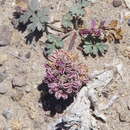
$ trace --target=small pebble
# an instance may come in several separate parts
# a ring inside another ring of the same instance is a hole
[[[27,77],[23,75],[17,75],[17,77],[16,75],[12,81],[12,85],[14,88],[17,87],[21,87],[26,86],[26,79]]]
[[[29,86],[28,85],[25,89],[25,90],[28,94],[31,90],[31,87]]]
[[[11,119],[13,115],[13,111],[11,109],[7,109],[3,111],[2,115],[8,120],[10,120]]]
[[[1,72],[0,73],[0,83],[4,81],[7,77],[7,75],[5,73]]]
[[[17,89],[15,93],[14,91],[11,95],[11,97],[13,101],[17,101],[17,102],[21,100],[24,95],[24,94],[23,90]]]
[[[114,7],[118,7],[122,5],[122,1],[120,0],[113,0],[113,5]]]
[[[12,130],[12,128],[6,126],[2,129],[5,130]]]
[[[3,65],[8,59],[8,58],[7,54],[5,54],[1,52],[0,53],[0,65]]]
[[[128,26],[130,26],[130,19],[128,19]]]
[[[129,111],[130,109],[130,100],[128,100],[127,105]]]
[[[29,52],[25,54],[25,56],[28,60],[31,56],[31,52]]]
[[[6,93],[7,93],[8,89],[6,88],[10,85],[4,83],[0,83],[0,94],[2,94],[2,95]]]
[[[6,46],[10,44],[12,33],[11,29],[7,26],[3,25],[0,25],[0,48],[2,46]]]
[[[41,129],[41,123],[38,121],[34,121],[33,123],[33,127],[36,129]]]
[[[127,110],[124,110],[119,113],[119,118],[120,122],[130,122],[130,115],[129,115]]]
[[[7,93],[7,89],[3,87],[1,88],[0,86],[0,94],[2,94],[3,96],[3,94]]]

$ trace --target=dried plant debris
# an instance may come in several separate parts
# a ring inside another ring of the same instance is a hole
[[[105,26],[105,21],[104,23],[100,25],[100,27],[103,31],[105,41],[106,39],[108,42],[112,42],[113,41],[115,43],[119,43],[121,39],[122,41],[123,37],[123,31],[119,25],[118,21],[116,20],[112,20],[110,24],[106,25]]]
[[[46,42],[46,47],[44,49],[44,55],[47,56],[48,56],[54,52],[55,50],[60,49],[64,47],[64,43],[63,39],[53,34],[49,34],[48,37],[47,41]]]
[[[75,58],[76,60],[76,55],[72,53],[61,50],[54,52],[53,54],[49,56],[49,60],[51,60],[45,65],[46,69],[46,75],[43,82],[48,86],[50,95],[51,94],[54,94],[57,99],[64,98],[62,99],[66,99],[69,97],[73,96],[78,93],[81,88],[87,83],[89,79],[87,73],[87,66],[83,64],[76,63]]]
[[[28,7],[28,0],[15,0],[15,3],[17,7],[18,8],[22,10],[26,10]]]
[[[128,57],[130,60],[130,46],[128,46],[122,51],[122,55],[125,57]]]
[[[40,4],[39,2],[35,0],[31,0],[31,1],[28,8],[26,9],[21,9],[20,7],[20,10],[16,10],[15,17],[16,18],[12,20],[14,20],[13,23],[15,27],[21,30],[22,29],[20,28],[25,29],[21,31],[25,31],[27,28],[28,33],[29,33],[26,38],[29,38],[30,35],[30,38],[33,34],[35,38],[36,36],[35,35],[37,34],[34,34],[40,32],[42,36],[43,32],[46,32],[47,30],[47,25],[49,21],[49,17],[48,15],[49,9],[47,8],[40,8]],[[36,42],[36,38],[34,39]]]

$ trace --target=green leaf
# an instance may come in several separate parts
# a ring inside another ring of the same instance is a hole
[[[44,25],[42,25],[42,23],[40,21],[39,17],[36,16],[38,15],[33,14],[33,15],[30,19],[31,22],[35,25],[38,30],[39,31],[44,30]]]
[[[85,49],[83,49],[86,54],[91,54],[92,52],[92,48],[93,50],[92,45],[84,45],[83,48]]]
[[[51,44],[47,44],[46,46],[46,50],[45,53],[47,56],[51,54],[55,49],[56,51],[55,45]]]
[[[40,5],[38,1],[39,0],[31,0],[30,5],[29,3],[29,8],[33,11],[35,11],[39,9]]]
[[[43,27],[41,23],[39,23],[41,22],[37,23],[37,27],[38,31],[44,30],[43,29]]]
[[[87,41],[85,41],[85,45],[91,45],[93,44]]]
[[[108,49],[108,45],[104,44],[103,48],[105,49],[103,50],[107,50]]]
[[[93,46],[92,54],[93,53],[95,55],[99,54],[98,53],[98,48],[95,46]]]
[[[80,4],[75,4],[71,9],[70,7],[70,11],[68,12],[70,12],[72,16],[83,16],[85,13],[85,11]]]
[[[35,34],[33,37],[32,35],[36,33],[32,33],[37,30],[38,31],[40,32],[38,33],[42,33],[47,30],[45,30],[47,26],[46,25],[48,24],[49,18],[48,13],[49,15],[49,8],[40,8],[40,6],[38,0],[30,0],[30,2],[27,10],[22,12],[22,13],[19,18],[16,18],[15,27],[17,28],[21,23],[25,25],[26,29],[28,32],[27,36],[25,36],[25,38],[30,40],[31,43],[32,41],[32,39],[37,38],[36,37]],[[61,46],[61,44],[56,45],[59,46]],[[33,38],[31,39],[31,38],[28,37],[30,36]]]
[[[37,12],[37,16],[39,17],[41,23],[48,23],[49,19],[48,15],[49,11],[49,9],[47,8],[43,8]]]
[[[30,32],[34,32],[36,29],[36,25],[33,23],[32,23],[27,26],[27,30]]]
[[[63,27],[68,28],[73,28],[73,24],[72,21],[73,17],[68,13],[67,14],[63,16],[62,21],[62,23]]]
[[[42,15],[47,15],[48,17],[49,12],[49,8],[46,7],[45,9],[45,7],[41,9]]]
[[[49,42],[54,44],[57,49],[58,47],[58,49],[63,47],[64,45],[64,44],[63,40],[59,37],[52,34],[49,34],[48,36],[48,40]]]
[[[57,41],[56,40],[56,39],[54,35],[53,34],[49,34],[48,37],[48,41],[52,43]]]
[[[102,43],[97,43],[96,46],[102,55],[103,52],[104,54],[105,52],[108,48],[108,46],[106,44]]]
[[[31,22],[35,24],[37,24],[39,21],[39,19],[34,13],[30,19]]]
[[[64,42],[62,40],[58,40],[55,45],[57,49],[58,48],[62,48],[64,46]]]
[[[80,3],[81,7],[86,7],[88,4],[88,0],[79,0],[78,3],[79,5]]]
[[[29,19],[32,15],[31,11],[27,11],[25,12],[20,16],[19,21],[21,23],[26,24],[29,20]]]
[[[53,51],[57,49],[61,49],[64,45],[64,44],[63,40],[59,37],[52,34],[49,34],[48,36],[48,40],[46,41],[49,41],[45,43],[47,43],[45,49],[44,53],[46,56],[50,55]]]

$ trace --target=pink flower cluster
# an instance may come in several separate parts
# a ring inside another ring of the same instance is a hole
[[[98,25],[96,25],[96,21],[94,20],[92,20],[91,27],[90,29],[81,29],[79,33],[80,33],[81,36],[89,36],[87,35],[91,36],[100,37],[102,32],[102,30],[99,25],[99,27],[95,27]],[[105,23],[101,23],[99,24],[103,24]]]
[[[87,66],[83,64],[80,64],[76,63],[74,59],[75,59],[72,53],[61,50],[54,52],[49,58],[50,61],[45,65],[46,69],[46,75],[44,79],[44,84],[45,82],[48,86],[50,95],[51,94],[54,94],[57,99],[64,98],[62,99],[66,99],[70,96],[72,96],[78,92],[82,87],[84,85],[88,82],[89,79],[87,75]]]

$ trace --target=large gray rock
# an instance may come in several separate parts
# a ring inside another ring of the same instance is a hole
[[[113,70],[107,70],[109,71],[101,72],[97,72],[98,76],[95,76],[98,78],[89,82],[87,86],[82,88],[78,94],[74,101],[67,109],[64,115],[60,118],[54,123],[52,123],[49,125],[47,130],[50,130],[66,128],[66,129],[69,128],[69,130],[98,130],[98,126],[99,128],[97,121],[95,117],[96,117],[106,122],[106,118],[104,114],[100,113],[99,109],[100,107],[100,105],[97,99],[96,94],[96,89],[94,88],[102,88],[106,86],[110,83],[113,78]],[[92,105],[94,108],[94,112],[91,108]],[[93,115],[94,113],[94,117]]]

